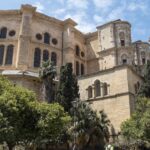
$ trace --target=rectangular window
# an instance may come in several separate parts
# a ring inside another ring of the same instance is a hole
[[[145,62],[145,58],[142,58],[142,63],[144,66]]]
[[[127,64],[127,60],[125,59],[122,60],[123,64]]]
[[[125,46],[125,41],[123,40],[121,40],[121,46]]]

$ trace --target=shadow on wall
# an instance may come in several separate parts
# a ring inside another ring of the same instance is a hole
[[[98,58],[96,58],[96,55],[94,51],[91,46],[90,44],[90,48],[88,45],[88,54],[87,58],[88,58],[87,64],[88,68],[87,66],[87,72],[88,74],[93,73],[99,71],[99,65]]]

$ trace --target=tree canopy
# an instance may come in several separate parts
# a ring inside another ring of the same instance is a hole
[[[55,84],[54,79],[56,75],[56,67],[55,67],[53,62],[50,62],[50,60],[47,61],[42,63],[42,67],[39,73],[40,75],[41,80],[42,78],[43,84],[43,89],[44,99],[48,101],[50,103],[54,102],[55,98]]]
[[[121,130],[123,134],[127,139],[131,140],[131,139],[136,141],[137,142],[141,141],[139,142],[147,143],[150,145],[150,62],[149,60],[146,66],[144,76],[143,83],[140,88],[136,102],[136,106],[135,111],[132,115],[131,118],[126,121],[122,123],[121,128]],[[148,147],[150,148],[150,146]]]
[[[72,102],[75,101],[78,97],[79,99],[79,88],[78,86],[77,79],[73,73],[72,66],[72,64],[71,63],[67,63],[66,65],[61,67],[60,72],[60,77],[59,86],[56,98],[56,102],[57,100],[64,108],[68,113],[70,109],[72,106]]]
[[[121,130],[124,136],[128,139],[133,139],[137,141],[141,141],[150,143],[150,99],[148,98],[143,98],[139,97],[136,103],[136,109],[134,113],[131,118],[124,122],[123,123],[121,127]]]
[[[67,126],[70,122],[70,118],[66,112],[65,114],[63,107],[56,103],[53,104],[41,103],[38,102],[34,93],[26,89],[21,87],[15,86],[9,81],[5,78],[4,77],[0,77],[0,143],[6,142],[9,147],[10,150],[17,144],[22,144],[26,146],[32,145],[43,142],[47,142],[51,144],[54,143],[59,143],[62,135]]]
[[[71,134],[73,139],[75,135],[76,137],[76,142],[79,148],[80,147],[81,149],[85,149],[89,148],[94,149],[97,145],[97,148],[102,149],[104,149],[105,142],[109,139],[109,131],[108,129],[110,121],[108,119],[106,114],[102,111],[98,112],[98,113],[91,108],[87,103],[80,101],[79,100],[71,110],[71,113],[74,119],[73,119],[75,124],[72,127],[70,131]]]
[[[150,61],[147,61],[147,63],[145,67],[144,74],[143,83],[141,87],[140,88],[138,95],[142,97],[149,97],[150,99]]]

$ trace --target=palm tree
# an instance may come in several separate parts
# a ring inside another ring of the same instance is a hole
[[[76,142],[79,148],[80,149],[84,150],[85,149],[87,150],[88,148],[90,149],[94,149],[96,146],[100,148],[100,149],[104,149],[105,142],[108,140],[109,136],[108,126],[110,121],[108,119],[106,115],[103,111],[100,111],[97,115],[97,112],[92,110],[90,106],[87,103],[79,101],[77,105],[75,105],[77,106],[72,108],[71,113],[75,115],[74,120],[76,122],[76,126],[73,127],[71,131],[71,133],[77,137]]]
[[[45,91],[44,96],[45,94],[45,98],[49,103],[54,101],[55,91],[55,86],[54,79],[56,75],[56,68],[52,62],[51,63],[49,59],[48,61],[44,62],[43,61],[42,68],[40,70],[40,78],[42,79]]]

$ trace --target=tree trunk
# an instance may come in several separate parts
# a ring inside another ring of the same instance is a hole
[[[13,149],[15,145],[11,144],[7,144],[9,149],[9,150],[13,150]]]
[[[45,95],[47,97],[45,97],[48,102],[51,103],[53,100],[54,102],[54,84],[53,86],[54,82],[53,84],[53,79],[49,77],[48,77],[44,79],[45,91],[46,92]]]
[[[85,150],[88,148],[91,142],[92,138],[92,136],[90,136],[88,141],[84,147],[82,148]]]

